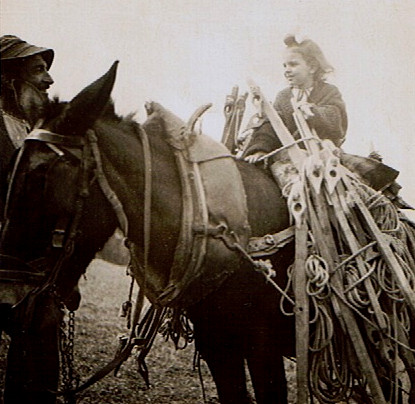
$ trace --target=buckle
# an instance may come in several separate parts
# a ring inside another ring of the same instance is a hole
[[[276,242],[274,238],[271,234],[266,234],[268,235],[263,236],[265,244],[268,246],[272,247],[276,247],[277,246]]]
[[[53,231],[52,238],[52,246],[55,248],[62,248],[64,244],[65,232],[65,230],[60,229],[56,229]]]

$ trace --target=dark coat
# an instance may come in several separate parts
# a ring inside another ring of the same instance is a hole
[[[346,108],[340,92],[336,86],[321,81],[316,83],[309,97],[309,101],[314,116],[309,118],[307,122],[311,127],[315,129],[318,135],[322,139],[331,139],[337,147],[343,143],[347,128],[347,117]],[[268,153],[282,146],[272,127],[268,120],[264,120],[261,125],[255,128],[251,138],[244,151],[243,156],[247,156],[260,151]],[[293,116],[294,111],[291,102],[292,95],[291,88],[286,88],[277,94],[274,106],[288,130],[293,134],[294,138],[298,138],[297,128]]]
[[[3,118],[3,113],[0,107],[0,222],[2,221],[2,217],[1,213],[3,209],[6,196],[7,188],[7,176],[9,172],[10,168],[10,162],[16,150],[10,138]]]

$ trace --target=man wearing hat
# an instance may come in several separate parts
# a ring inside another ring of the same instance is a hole
[[[0,209],[2,213],[7,191],[7,176],[10,170],[10,163],[17,149],[21,147],[25,139],[31,130],[41,125],[49,102],[47,91],[54,82],[49,72],[54,56],[54,50],[33,45],[13,35],[5,35],[0,38],[1,76],[0,109]],[[76,309],[79,302],[79,295],[75,287],[72,302],[66,302],[72,309]],[[3,217],[0,216],[0,223]]]
[[[0,38],[1,76],[0,115],[0,179],[1,193],[5,193],[4,186],[5,176],[10,161],[16,149],[20,147],[30,131],[40,123],[48,102],[47,90],[54,82],[49,72],[54,56],[54,50],[33,45],[13,35],[5,35]]]

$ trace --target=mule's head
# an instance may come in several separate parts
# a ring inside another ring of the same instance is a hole
[[[91,152],[91,146],[84,135],[94,124],[108,104],[116,73],[117,61],[106,74],[79,93],[70,103],[58,105],[59,114],[49,119],[42,128],[27,139],[17,158],[9,189],[0,243],[0,303],[15,304],[20,301],[30,292],[42,289],[52,291],[64,301],[72,291],[88,264],[117,226],[116,217],[98,185],[95,176],[96,163]]]

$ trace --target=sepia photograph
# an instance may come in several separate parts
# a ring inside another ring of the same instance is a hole
[[[333,404],[415,404],[415,68],[415,3],[411,0],[169,0],[1,0],[0,9],[0,404]]]

